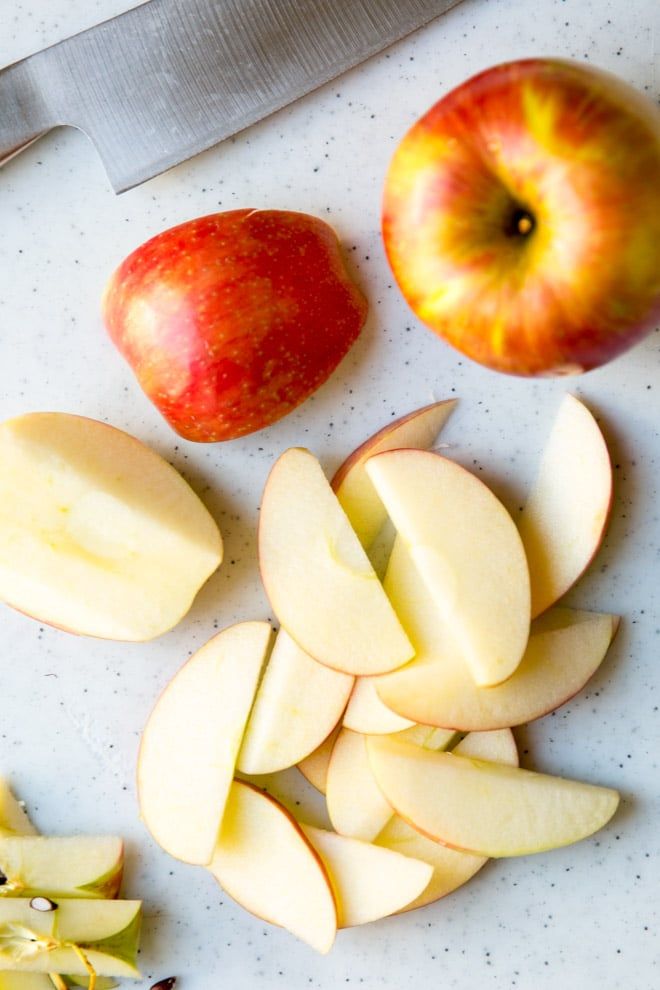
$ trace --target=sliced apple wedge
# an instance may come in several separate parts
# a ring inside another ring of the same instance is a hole
[[[22,805],[14,796],[6,780],[0,776],[0,836],[13,834],[20,835],[36,835],[36,830]]]
[[[222,541],[215,521],[183,478],[160,456],[126,433],[94,420],[60,413],[32,413],[0,424],[0,599],[28,615],[71,632],[111,639],[141,641],[152,639],[170,629],[186,614],[199,588],[218,567],[222,558]]]
[[[261,774],[272,773],[293,766],[314,751],[326,738],[341,718],[354,684],[354,677],[321,664],[300,648],[282,628],[278,633],[258,691],[243,740],[237,764],[238,769],[245,774]]]
[[[242,739],[272,635],[271,626],[265,622],[244,622],[221,631],[187,661],[161,695],[144,729],[138,760],[138,794],[142,818],[156,841],[173,856],[187,862],[206,866],[212,858]]]
[[[351,674],[370,674],[396,669],[412,657],[413,649],[363,549],[351,527],[318,462],[309,451],[292,447],[277,460],[264,488],[259,529],[259,556],[263,583],[274,611],[283,627],[301,647],[319,662]]]
[[[55,990],[55,986],[52,980],[46,974],[34,973],[10,972],[0,972],[0,990]]]
[[[444,400],[423,407],[389,424],[368,439],[347,458],[337,471],[332,480],[332,486],[362,545],[366,548],[370,547],[386,520],[387,513],[365,469],[366,460],[375,454],[394,449],[405,448],[428,449],[432,447],[440,431],[455,408],[456,400]]]
[[[613,489],[612,467],[606,444],[599,427],[590,411],[575,397],[566,394],[542,457],[537,478],[519,519],[519,529],[529,564],[531,580],[532,616],[536,616],[553,604],[579,579],[593,559],[604,537],[611,508]]]
[[[318,828],[301,824],[303,832],[324,863],[334,891],[337,908],[339,929],[371,922],[395,913],[420,896],[432,877],[433,868],[427,863],[373,844]]]
[[[235,781],[232,785],[217,846],[209,869],[226,892],[236,901],[256,916],[286,929],[322,953],[327,953],[333,944],[337,926],[337,911],[328,874],[320,859],[294,819],[277,801],[246,782]]]
[[[124,857],[122,840],[116,837],[91,837],[85,836],[65,837],[9,836],[0,838],[0,872],[6,879],[0,887],[0,897],[28,897],[43,895],[52,898],[78,897],[113,898],[117,896],[122,880]]]
[[[508,728],[489,731],[474,731],[469,733],[455,746],[451,748],[451,753],[469,758],[492,762],[514,767],[519,766],[519,758],[517,745],[512,731]]]
[[[325,795],[326,791],[328,768],[335,743],[342,726],[338,724],[330,734],[316,750],[298,764],[298,768],[307,781],[321,793]]]
[[[454,848],[492,857],[516,856],[545,851],[579,841],[602,828],[614,814],[619,802],[619,794],[611,789],[447,753],[427,751],[394,737],[366,736],[370,764],[379,786],[396,812],[423,835]]]
[[[461,652],[476,684],[490,686],[501,682],[511,675],[522,658],[529,632],[530,614],[530,590],[528,569],[522,542],[513,521],[502,504],[481,481],[465,469],[435,453],[415,450],[394,450],[371,457],[366,464],[366,469],[436,606],[440,620],[445,623]]]
[[[13,970],[29,973],[64,973],[85,978],[92,970],[99,976],[138,978],[137,955],[141,917],[141,901],[63,899],[55,910],[46,912],[32,908],[29,899],[7,898],[0,901],[0,971]]]
[[[414,725],[414,720],[404,718],[383,703],[378,693],[378,688],[381,677],[386,677],[391,675],[377,675],[369,677],[361,677],[357,678],[343,718],[343,725],[348,729],[363,734],[387,734],[399,732]]]
[[[373,775],[368,756],[365,736],[342,728],[335,744],[328,769],[326,785],[326,800],[329,817],[337,833],[371,842],[377,837],[394,812],[391,805],[385,798]],[[421,725],[416,725],[396,735],[415,746],[422,746],[433,750],[446,748],[457,738],[454,732]]]

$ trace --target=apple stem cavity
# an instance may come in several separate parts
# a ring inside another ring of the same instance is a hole
[[[515,205],[505,225],[505,233],[508,237],[525,238],[529,237],[533,232],[536,226],[536,221],[534,216],[525,206]]]

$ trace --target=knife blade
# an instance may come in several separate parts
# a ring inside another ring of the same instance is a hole
[[[185,0],[152,0],[0,70],[0,165],[52,128],[64,124],[82,129],[94,142],[116,193],[125,191],[206,149],[290,103],[366,59],[453,7],[461,0]]]

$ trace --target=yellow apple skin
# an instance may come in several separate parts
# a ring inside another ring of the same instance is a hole
[[[392,270],[411,308],[431,329],[467,356],[493,369],[520,375],[563,374],[590,370],[620,354],[657,325],[660,310],[660,113],[653,103],[614,76],[577,63],[541,57],[499,65],[473,77],[441,99],[411,129],[396,150],[386,181],[383,211],[383,238]]]

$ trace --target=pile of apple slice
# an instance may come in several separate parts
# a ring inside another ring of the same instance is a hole
[[[549,713],[581,689],[602,662],[618,626],[618,618],[555,605],[585,570],[603,538],[611,504],[612,478],[608,451],[594,417],[570,395],[562,404],[535,483],[517,525],[492,492],[473,474],[430,449],[455,404],[437,402],[387,427],[356,451],[329,484],[315,458],[303,448],[286,450],[273,467],[262,498],[258,552],[263,582],[281,627],[275,635],[267,622],[243,622],[220,632],[185,664],[160,698],[145,728],[137,768],[142,817],[160,846],[182,861],[205,866],[234,899],[258,916],[288,929],[323,953],[329,950],[338,929],[432,902],[466,882],[490,858],[538,852],[581,840],[606,824],[616,810],[619,795],[611,789],[520,769],[512,727]],[[259,778],[295,765],[325,795],[331,831],[299,821],[259,785]],[[389,516],[396,531],[382,584],[369,555]]]
[[[141,901],[118,900],[124,868],[124,849],[122,840],[116,837],[43,837],[38,835],[22,806],[14,797],[6,781],[0,778],[0,990],[65,990],[69,987],[84,986],[92,990],[105,990],[116,985],[115,977],[140,978],[136,963],[140,936]]]

